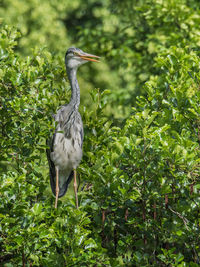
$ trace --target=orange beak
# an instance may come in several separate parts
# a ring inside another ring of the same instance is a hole
[[[94,55],[85,53],[83,54],[77,53],[78,56],[83,59],[88,61],[99,62],[101,61],[97,60],[98,59],[101,58],[98,56]],[[98,58],[96,59],[94,58]]]

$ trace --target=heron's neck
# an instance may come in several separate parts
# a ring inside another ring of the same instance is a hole
[[[67,72],[71,87],[71,91],[72,91],[70,103],[77,109],[78,109],[80,102],[80,90],[77,79],[76,75],[77,71],[77,69],[67,69]]]

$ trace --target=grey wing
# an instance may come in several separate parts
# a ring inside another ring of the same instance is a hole
[[[56,131],[53,136],[53,137],[46,141],[47,145],[49,148],[50,149],[46,149],[46,153],[48,161],[49,167],[50,179],[50,183],[52,192],[56,197],[56,172],[54,163],[51,159],[51,152],[53,152],[53,147],[56,134]],[[69,183],[70,183],[73,178],[74,172],[73,174],[73,169],[68,177],[68,174],[67,177],[63,177],[65,178],[65,182],[62,189],[59,193],[59,198],[63,196],[64,196],[67,191]],[[66,176],[65,174],[62,175]]]
[[[76,114],[75,122],[75,126],[73,128],[73,132],[76,133],[76,139],[81,149],[83,145],[84,132],[83,129],[83,125],[80,113],[78,111]],[[73,133],[72,134],[73,136]]]

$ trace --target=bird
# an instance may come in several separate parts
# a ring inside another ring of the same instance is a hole
[[[58,198],[62,197],[66,194],[69,184],[74,176],[74,187],[76,207],[78,209],[77,182],[77,168],[79,165],[82,158],[83,150],[83,139],[84,135],[82,119],[79,112],[80,98],[80,90],[77,78],[77,68],[88,61],[99,62],[99,56],[86,53],[79,48],[71,47],[66,51],[65,58],[65,62],[66,70],[71,87],[71,98],[69,103],[60,107],[54,116],[54,119],[56,123],[56,128],[52,138],[51,136],[47,142],[48,146],[46,152],[49,165],[50,183],[52,192],[55,197],[55,208],[57,208]]]

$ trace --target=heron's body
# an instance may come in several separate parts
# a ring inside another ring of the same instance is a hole
[[[80,163],[82,156],[83,131],[83,126],[80,114],[77,109],[71,112],[70,104],[62,107],[57,113],[55,117],[55,121],[58,122],[57,128],[52,141],[52,150],[50,156],[51,160],[54,164],[59,170],[59,193],[58,197],[62,197],[66,193],[69,182],[71,181],[70,176],[72,174],[73,170],[77,168]],[[53,193],[55,194],[55,175],[51,175],[52,183],[51,181],[52,189]],[[71,122],[69,126],[69,121]]]
[[[82,151],[83,131],[83,127],[81,117],[78,111],[76,111],[71,114],[67,114],[68,116],[64,121],[63,119],[63,123],[59,123],[59,125],[55,134],[54,143],[54,152],[51,153],[51,158],[56,166],[59,166],[59,170],[64,170],[72,168],[72,169],[76,169],[78,166],[81,160],[82,156]],[[68,121],[70,116],[75,118],[72,120],[74,120],[70,126],[69,133],[66,134],[64,128],[64,124]]]
[[[76,178],[76,170],[81,160],[82,156],[83,132],[83,126],[81,116],[78,110],[80,102],[80,91],[76,75],[77,70],[78,66],[88,61],[98,61],[90,58],[91,57],[98,57],[85,53],[79,49],[74,48],[70,48],[67,52],[65,57],[65,61],[68,77],[71,85],[72,93],[71,99],[69,104],[62,106],[57,112],[55,116],[55,120],[57,124],[56,130],[51,141],[50,146],[50,150],[47,150],[47,156],[49,164],[50,170],[50,182],[53,194],[56,196],[56,200],[55,207],[57,207],[57,198],[64,196],[67,190],[69,184],[74,176],[74,186],[76,198],[76,206],[78,207],[77,191]]]

